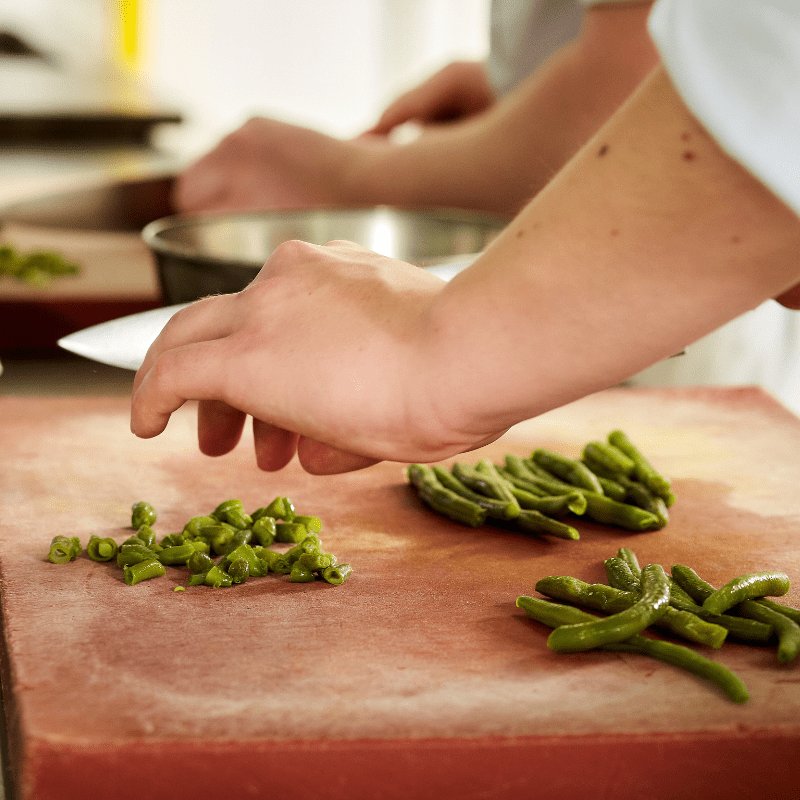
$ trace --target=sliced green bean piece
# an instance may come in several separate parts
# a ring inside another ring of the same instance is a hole
[[[203,529],[209,526],[216,525],[217,521],[212,517],[208,515],[200,515],[190,518],[185,524],[183,530],[184,535],[194,538],[201,536]]]
[[[166,569],[162,563],[156,558],[152,558],[148,560],[125,566],[123,570],[124,581],[128,585],[134,585],[140,582],[162,576],[166,573]]]
[[[165,547],[158,553],[158,559],[164,564],[169,566],[180,565],[185,565],[190,557],[196,552],[193,546],[189,543]]]
[[[289,574],[289,580],[292,582],[311,582],[315,580],[315,575],[312,570],[304,566],[298,561],[293,565]]]
[[[269,516],[278,520],[282,520],[286,522],[292,521],[296,513],[295,505],[288,497],[282,496],[278,496],[267,505],[263,511],[263,515]]]
[[[295,563],[313,572],[319,572],[330,566],[334,566],[337,562],[335,555],[324,553],[303,553]]]
[[[155,558],[157,559],[157,554],[152,550],[141,545],[142,546],[124,546],[119,549],[116,558],[116,563],[118,567],[130,566]]]
[[[48,555],[48,559],[51,563],[58,564],[62,564],[67,563],[75,559],[80,553],[82,548],[78,537],[70,537],[62,535],[57,535],[52,538],[49,549]]]
[[[745,600],[758,598],[766,596],[780,596],[787,593],[790,587],[789,577],[784,573],[778,572],[767,571],[746,574],[733,579],[717,589],[703,601],[703,608],[712,613],[722,613]]]
[[[194,573],[189,575],[188,581],[188,585],[191,586],[204,585],[205,583],[206,573]]]
[[[144,524],[137,529],[136,536],[146,547],[153,548],[156,543],[156,536],[155,532],[150,525]]]
[[[187,568],[191,574],[200,574],[205,575],[214,564],[214,562],[208,554],[196,551],[187,559]]]
[[[229,588],[232,584],[232,580],[230,575],[222,569],[219,564],[215,564],[206,574],[204,580],[205,585],[215,588]]]
[[[303,524],[294,522],[277,522],[276,529],[275,541],[282,543],[296,543],[303,540],[309,534],[306,528]]]
[[[663,616],[669,605],[669,583],[663,568],[657,564],[649,564],[642,571],[642,588],[641,595],[631,607],[605,618],[575,625],[562,626],[554,630],[548,639],[548,646],[558,652],[576,652],[595,648],[601,645],[622,641],[643,630]]]
[[[580,539],[580,534],[577,529],[558,520],[552,519],[538,511],[530,509],[523,509],[517,518],[513,520],[513,526],[532,533],[550,535],[558,538],[576,541]]]
[[[508,519],[508,503],[475,491],[467,486],[451,473],[439,466],[433,466],[433,472],[440,484],[446,489],[472,502],[485,509],[487,517],[502,520]]]
[[[152,526],[157,521],[157,513],[154,507],[149,503],[145,501],[138,501],[133,504],[131,508],[131,528],[138,529],[145,525]]]
[[[231,564],[236,560],[240,559],[244,560],[248,567],[248,575],[258,573],[260,569],[257,556],[254,550],[249,544],[243,543],[238,546],[226,555],[225,560],[226,564]]]
[[[296,523],[303,524],[310,533],[316,533],[318,534],[322,532],[322,521],[320,517],[312,515],[295,515],[292,521]]]
[[[558,453],[542,448],[538,448],[532,452],[532,460],[542,468],[573,485],[601,495],[603,494],[603,489],[596,475],[583,463],[575,459],[568,458]]]
[[[426,465],[416,464],[410,464],[406,471],[408,479],[415,488],[420,498],[433,510],[455,521],[474,527],[479,527],[486,521],[487,512],[483,507],[444,487],[437,478],[432,468]]]
[[[274,542],[276,533],[276,522],[274,518],[264,516],[253,522],[251,530],[252,530],[253,539],[261,546],[268,547]]]
[[[634,476],[656,495],[662,498],[668,507],[674,503],[675,498],[670,481],[656,470],[639,449],[635,446],[624,432],[620,430],[616,430],[609,433],[608,442],[623,452],[635,462]]]
[[[350,564],[344,563],[335,565],[325,568],[322,572],[322,578],[328,583],[332,585],[340,585],[346,581],[352,572],[352,568]]]
[[[237,585],[246,582],[250,574],[248,563],[244,558],[238,557],[230,561],[226,571],[230,577],[232,584]]]
[[[86,550],[88,558],[94,561],[101,562],[108,562],[115,558],[119,548],[115,540],[109,537],[99,537],[93,534],[89,540]]]
[[[622,642],[602,645],[600,649],[611,651],[640,653],[688,671],[714,684],[724,692],[729,698],[738,703],[746,702],[749,696],[746,687],[739,677],[725,666],[705,657],[686,647],[669,642],[650,639],[638,634]],[[595,616],[576,608],[526,596],[519,596],[515,604],[530,617],[550,627],[588,623],[598,621]]]

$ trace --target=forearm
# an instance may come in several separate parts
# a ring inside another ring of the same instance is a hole
[[[483,113],[452,125],[429,128],[415,141],[398,147],[379,142],[353,160],[354,168],[349,193],[370,202],[384,202],[407,206],[431,204],[474,208],[503,213],[515,214],[538,192],[631,93],[656,62],[656,54],[645,29],[649,3],[623,7],[609,6],[588,10],[580,37],[557,53],[522,85]]]
[[[439,371],[432,406],[436,418],[451,420],[459,433],[497,430],[616,383],[792,285],[799,277],[800,220],[716,146],[686,109],[660,69],[561,172],[516,218],[477,263],[449,283],[433,307],[430,328],[436,332],[427,354]],[[466,360],[473,367],[467,382],[461,369]]]

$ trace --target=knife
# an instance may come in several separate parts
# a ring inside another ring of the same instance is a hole
[[[62,337],[56,342],[61,348],[75,354],[107,365],[135,371],[140,367],[150,346],[173,315],[191,303],[183,303],[149,310],[97,324]],[[464,269],[476,258],[477,254],[457,256],[451,260],[438,262],[434,265],[424,266],[427,271],[447,281]]]
[[[150,346],[173,315],[190,303],[175,305],[157,308],[100,323],[60,338],[57,343],[63,349],[88,359],[112,366],[135,371],[140,367]]]

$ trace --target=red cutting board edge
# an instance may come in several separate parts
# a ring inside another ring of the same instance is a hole
[[[561,657],[545,649],[546,630],[522,617],[512,603],[544,574],[567,573],[589,580],[602,580],[602,560],[624,543],[646,561],[691,563],[715,583],[752,568],[783,568],[796,582],[789,601],[800,602],[800,518],[796,497],[800,421],[757,389],[628,389],[603,392],[519,426],[469,459],[548,446],[577,455],[583,443],[622,426],[673,480],[678,497],[669,527],[657,533],[632,535],[580,522],[581,542],[544,541],[497,530],[471,531],[430,514],[404,484],[401,464],[383,464],[349,476],[309,477],[295,466],[275,475],[256,471],[247,442],[220,460],[196,453],[192,409],[176,416],[163,436],[145,443],[129,435],[125,398],[0,398],[0,445],[8,467],[2,472],[2,508],[15,510],[0,523],[0,574],[5,647],[2,675],[8,734],[8,766],[16,798],[257,796],[307,797],[321,788],[331,798],[583,796],[691,798],[712,791],[732,797],[800,797],[800,672],[777,666],[772,650],[729,644],[713,656],[735,669],[751,688],[751,702],[737,707],[691,676],[643,658],[592,653]],[[135,587],[124,587],[115,569],[84,560],[59,568],[41,560],[52,534],[67,531],[85,538],[101,529],[122,539],[131,501],[148,498],[162,511],[157,528],[163,534],[227,496],[237,495],[254,507],[283,492],[326,521],[325,543],[356,570],[344,587],[291,584],[268,577],[225,592],[197,588],[174,594],[179,573]]]

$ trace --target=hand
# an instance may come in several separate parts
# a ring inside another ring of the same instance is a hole
[[[386,108],[376,124],[365,133],[386,135],[399,125],[412,121],[424,124],[450,122],[474,115],[489,108],[496,99],[487,77],[485,66],[482,62],[472,62],[460,61],[447,65],[422,83],[399,97]]]
[[[775,298],[777,302],[789,309],[796,310],[800,310],[800,282],[788,290]]]
[[[347,170],[351,168],[359,152],[369,149],[368,144],[343,141],[312,130],[265,118],[254,118],[227,136],[212,150],[184,171],[177,179],[174,200],[177,209],[185,212],[313,207],[331,204],[339,205],[348,201],[345,183]]]
[[[445,414],[437,414],[429,395],[441,370],[459,368],[458,364],[437,364],[431,357],[428,312],[444,282],[412,265],[382,257],[353,244],[341,242],[322,247],[290,241],[277,248],[252,284],[240,293],[207,298],[176,314],[150,349],[134,383],[131,420],[132,431],[145,439],[163,432],[172,412],[191,399],[199,400],[198,430],[200,449],[209,456],[228,453],[239,441],[247,413],[253,417],[256,458],[261,469],[277,470],[290,461],[296,451],[303,466],[312,473],[332,473],[363,467],[382,459],[404,461],[435,460],[482,444],[485,437],[466,438],[450,427]]]

